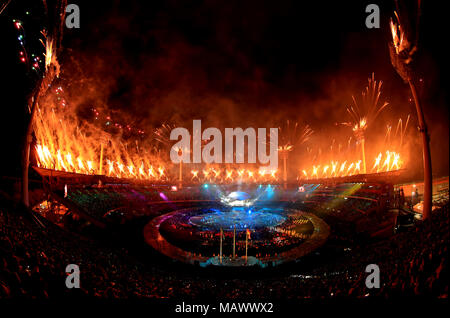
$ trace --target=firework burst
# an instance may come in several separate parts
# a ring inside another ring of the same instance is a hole
[[[310,138],[313,133],[313,131],[308,124],[302,125],[297,122],[294,123],[288,119],[284,124],[279,127],[279,145],[278,150],[281,152],[288,152],[292,151],[295,147],[304,143]]]
[[[286,187],[287,179],[287,163],[288,153],[294,150],[294,148],[306,142],[311,136],[313,133],[313,131],[308,124],[301,125],[297,122],[293,123],[288,119],[285,123],[278,128],[279,131],[278,150],[280,157],[283,161],[283,179]],[[274,140],[271,137],[270,140]]]
[[[361,148],[364,173],[366,172],[365,147],[365,131],[367,130],[368,126],[372,124],[384,108],[390,105],[386,102],[380,104],[382,81],[377,82],[374,77],[374,73],[372,73],[372,77],[368,79],[368,84],[366,88],[362,93],[360,102],[357,102],[356,98],[352,95],[353,105],[347,107],[347,111],[350,116],[350,122],[340,123],[343,125],[351,127],[356,138],[361,144]]]

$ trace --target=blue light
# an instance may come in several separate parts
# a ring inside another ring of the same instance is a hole
[[[274,195],[274,190],[271,186],[270,184],[269,184],[266,189],[266,193],[267,199],[272,199]]]
[[[208,188],[208,184],[204,184],[203,186],[205,189]]]

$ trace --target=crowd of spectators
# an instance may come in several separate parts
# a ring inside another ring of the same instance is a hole
[[[2,198],[0,213],[0,298],[22,297],[31,298],[56,298],[68,295],[84,297],[125,298],[149,298],[200,297],[220,299],[230,298],[261,299],[333,297],[340,296],[362,297],[375,295],[384,297],[400,295],[430,295],[436,297],[448,297],[449,210],[447,205],[433,212],[431,219],[419,223],[415,228],[370,245],[357,244],[349,253],[332,262],[321,265],[309,272],[276,270],[275,274],[244,278],[220,278],[220,274],[199,278],[195,272],[177,271],[154,263],[142,263],[129,254],[126,249],[107,247],[100,242],[78,236],[43,220],[36,222],[32,214],[25,209]],[[69,264],[78,264],[81,272],[81,289],[68,289],[65,285],[65,267]],[[381,272],[381,289],[368,289],[365,285],[365,267],[369,264],[378,264]]]

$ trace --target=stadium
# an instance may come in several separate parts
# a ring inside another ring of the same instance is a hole
[[[305,17],[293,1],[258,5],[198,1],[188,6],[170,2],[126,3],[118,0],[105,6],[86,4],[86,29],[76,27],[78,7],[60,0],[39,3],[10,1],[0,4],[0,21],[5,24],[7,49],[2,52],[12,74],[4,96],[8,102],[0,136],[5,144],[0,167],[0,300],[132,300],[162,302],[166,311],[177,312],[182,301],[200,305],[229,301],[252,304],[333,300],[448,299],[449,193],[447,104],[444,78],[438,70],[435,43],[425,36],[432,33],[434,5],[399,5],[397,1],[382,11],[391,18],[381,29],[351,19],[356,11],[366,17],[365,7],[348,4],[341,30],[335,27],[339,5],[323,10],[327,43],[320,34],[322,29],[309,31],[318,17]],[[322,5],[312,3],[302,6],[303,12],[316,12]],[[302,43],[294,43],[298,30],[308,30]],[[413,17],[425,20],[420,33]],[[423,44],[413,37],[419,33],[427,39]]]
[[[407,209],[400,206],[392,184],[373,180],[366,176],[364,182],[333,180],[322,183],[283,186],[279,184],[187,184],[181,189],[169,184],[149,184],[118,180],[114,183],[101,176],[87,176],[35,168],[42,178],[45,191],[35,190],[34,215],[3,213],[3,248],[16,258],[3,258],[10,268],[18,265],[25,273],[8,282],[29,282],[29,288],[9,291],[32,297],[62,297],[75,291],[46,283],[45,277],[64,277],[64,269],[57,265],[75,262],[82,268],[90,268],[77,295],[86,297],[191,298],[217,299],[221,298],[252,299],[256,297],[286,298],[353,296],[357,297],[431,294],[438,297],[446,294],[445,264],[448,235],[448,199],[440,198],[442,206],[433,211],[433,221],[419,221],[417,213],[401,218]],[[396,268],[380,289],[369,289],[364,285],[366,264],[377,263],[381,269]],[[224,198],[225,194],[242,204],[233,206]],[[249,207],[244,204],[249,198],[257,198]],[[429,275],[423,275],[423,267],[430,266]],[[400,281],[405,276],[412,277],[407,281]],[[403,229],[393,233],[396,226]],[[36,267],[23,268],[30,263]]]

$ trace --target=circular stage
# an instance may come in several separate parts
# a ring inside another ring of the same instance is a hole
[[[282,209],[263,207],[242,208],[217,206],[212,206],[208,208],[192,208],[177,210],[157,217],[148,223],[144,228],[144,237],[147,243],[161,253],[171,258],[186,263],[204,266],[258,266],[263,267],[274,266],[287,262],[294,261],[311,252],[325,243],[329,234],[329,226],[322,220],[313,214],[293,209]]]
[[[246,229],[256,229],[264,227],[271,227],[276,226],[284,222],[286,218],[279,214],[263,211],[256,211],[235,208],[230,211],[212,210],[214,211],[196,215],[190,217],[189,222],[194,225],[201,228],[219,231],[221,227],[224,230],[230,230],[235,228],[239,230]]]

